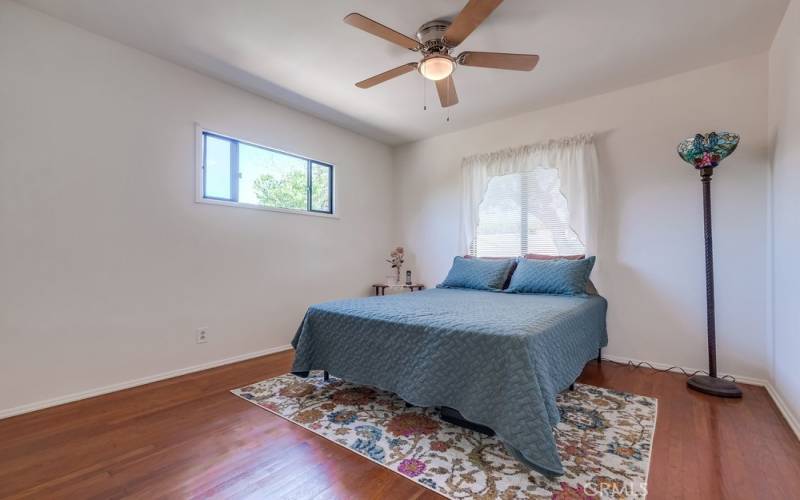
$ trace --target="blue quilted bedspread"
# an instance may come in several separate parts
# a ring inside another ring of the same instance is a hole
[[[551,475],[564,473],[557,451],[552,428],[560,420],[555,401],[556,395],[575,381],[587,361],[597,356],[598,349],[608,343],[605,322],[607,301],[599,296],[579,297],[517,294],[459,289],[433,289],[405,294],[334,301],[311,306],[291,344],[297,349],[292,372],[325,370],[350,382],[372,386],[395,393],[408,402],[418,406],[445,406],[457,409],[466,419],[491,427],[519,458],[538,471]]]

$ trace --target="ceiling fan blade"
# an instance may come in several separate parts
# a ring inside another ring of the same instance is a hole
[[[439,80],[435,82],[441,105],[444,108],[457,104],[459,102],[452,75],[451,75],[446,78]]]
[[[407,64],[400,66],[361,81],[355,84],[358,88],[366,89],[381,83],[414,70],[416,69],[418,63],[407,63]]]
[[[470,0],[467,4],[457,16],[444,34],[444,39],[447,46],[454,47],[460,44],[502,3],[502,0]]]
[[[343,18],[344,22],[371,34],[411,50],[419,50],[421,46],[418,41],[383,25],[358,13],[352,13]]]
[[[465,66],[469,66],[509,70],[524,71],[532,71],[539,61],[539,56],[530,54],[520,54],[485,52],[471,52],[467,51],[460,54],[457,59],[458,63]]]

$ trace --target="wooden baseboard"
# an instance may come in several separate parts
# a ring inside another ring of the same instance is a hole
[[[663,370],[675,366],[684,370],[690,373],[695,371],[706,370],[704,369],[686,367],[645,360],[640,360],[623,356],[607,355],[603,352],[602,358],[621,363],[626,363],[631,362],[635,364],[638,363],[647,363],[653,366],[654,368]],[[730,376],[736,379],[736,381],[745,384],[767,387],[768,381],[761,379],[751,377],[725,373],[719,373],[719,376]]]
[[[796,416],[792,412],[775,387],[770,382],[764,386],[783,416],[800,441],[800,422]]]
[[[0,410],[0,419],[6,418],[43,409],[122,390],[183,375],[250,359],[291,349],[291,345],[282,345],[276,347],[201,364],[123,382],[79,392],[15,407]]]

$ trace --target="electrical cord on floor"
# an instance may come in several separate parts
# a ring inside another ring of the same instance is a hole
[[[679,372],[688,377],[694,376],[695,374],[709,375],[708,371],[700,370],[692,372],[688,372],[680,366],[673,366],[664,369],[660,369],[645,361],[635,363],[631,361],[621,362],[602,357],[602,362],[609,362],[615,364],[629,367],[633,369],[639,368],[643,366],[647,367],[657,372],[670,372],[675,373]],[[731,381],[732,382],[736,382],[735,376],[725,375],[719,378]]]

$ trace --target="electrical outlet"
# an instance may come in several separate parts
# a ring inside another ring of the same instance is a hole
[[[208,341],[208,329],[206,328],[201,328],[196,331],[196,343],[200,344],[203,343],[207,343]]]

